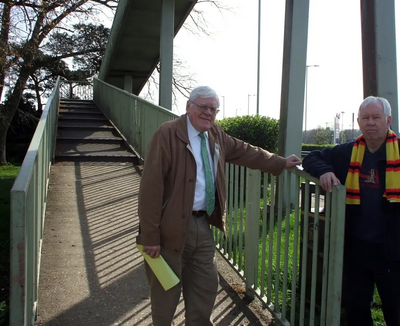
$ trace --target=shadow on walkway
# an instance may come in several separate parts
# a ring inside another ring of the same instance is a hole
[[[37,325],[73,326],[88,325],[151,325],[151,315],[149,293],[142,257],[136,249],[135,237],[138,231],[137,199],[140,177],[131,163],[77,162],[62,162],[52,165],[47,205],[40,279]],[[217,257],[220,273],[220,286],[213,316],[215,325],[273,325],[271,318],[263,308],[255,303],[247,304],[227,282],[238,284],[242,281],[221,257]],[[184,308],[182,298],[176,313],[175,325],[184,325]]]

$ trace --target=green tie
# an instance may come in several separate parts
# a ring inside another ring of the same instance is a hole
[[[207,149],[205,133],[200,131],[199,135],[201,139],[201,152],[205,171],[206,185],[206,210],[209,216],[213,213],[215,205],[215,192],[214,183],[211,170],[209,158]]]

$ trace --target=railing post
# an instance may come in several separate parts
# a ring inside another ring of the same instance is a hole
[[[327,312],[326,325],[335,326],[340,326],[341,306],[342,278],[343,266],[344,227],[345,217],[345,204],[346,188],[341,185],[333,187],[332,198],[332,206],[331,231],[330,242],[329,263],[328,282],[327,305]]]
[[[246,200],[245,249],[245,269],[246,291],[246,297],[253,299],[254,297],[254,289],[257,282],[258,255],[259,247],[258,249],[259,231],[260,207],[260,188],[261,172],[258,170],[247,169],[246,184]]]

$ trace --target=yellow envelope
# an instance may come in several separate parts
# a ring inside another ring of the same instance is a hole
[[[141,244],[136,246],[152,270],[163,287],[165,291],[166,291],[178,284],[180,280],[179,279],[164,259],[161,255],[156,258],[152,258],[148,255],[142,251],[143,247]]]

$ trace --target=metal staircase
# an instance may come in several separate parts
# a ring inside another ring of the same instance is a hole
[[[115,162],[131,162],[136,165],[139,164],[138,158],[120,134],[112,124],[96,106],[93,101],[81,100],[71,100],[61,99],[59,111],[57,135],[55,159],[56,162],[67,161],[92,161]]]

